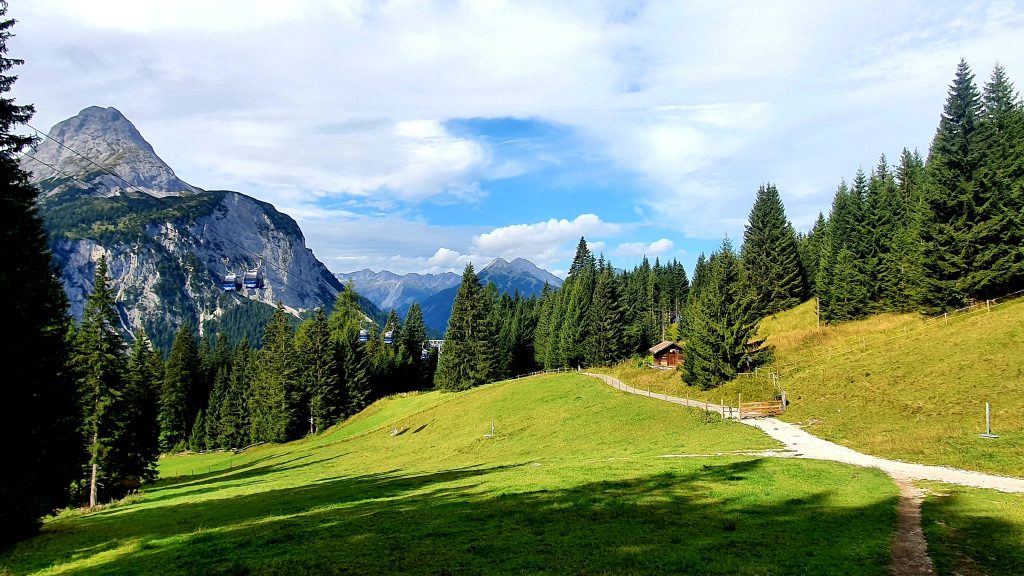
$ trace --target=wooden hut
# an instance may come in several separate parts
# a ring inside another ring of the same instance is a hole
[[[654,366],[675,367],[680,366],[680,361],[682,357],[682,349],[680,345],[673,341],[663,341],[649,349],[653,356]]]

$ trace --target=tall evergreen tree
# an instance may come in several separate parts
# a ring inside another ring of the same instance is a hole
[[[589,329],[584,349],[587,366],[606,365],[619,360],[625,356],[623,329],[625,324],[621,298],[619,292],[618,282],[610,267],[604,269],[599,273],[595,287],[592,302],[587,318]]]
[[[306,391],[305,396],[310,424],[310,433],[316,433],[333,425],[343,414],[341,385],[338,379],[338,371],[335,364],[336,352],[330,334],[328,321],[323,308],[317,308],[312,318],[304,322],[295,338],[296,350],[300,364],[300,378]]]
[[[965,61],[960,61],[928,156],[923,194],[924,206],[921,230],[925,283],[921,299],[927,311],[936,312],[956,308],[962,305],[967,295],[963,290],[962,282],[975,255],[975,248],[968,243],[968,227],[975,213],[974,194],[976,171],[975,137],[980,109],[980,96],[974,82],[974,77]]]
[[[752,292],[747,284],[743,267],[733,251],[731,244],[726,238],[720,250],[713,255],[708,264],[708,278],[691,310],[691,330],[685,346],[684,382],[702,389],[710,389],[734,378],[740,369],[748,370],[766,360],[767,350],[762,347],[763,340],[756,340],[759,315]]]
[[[163,383],[163,361],[159,352],[154,350],[144,330],[140,330],[136,335],[128,356],[125,392],[118,408],[124,412],[125,430],[121,436],[118,450],[120,457],[115,470],[123,478],[151,481],[157,477],[156,464],[160,453],[159,438],[160,429],[158,420],[160,391]]]
[[[6,443],[0,480],[0,544],[30,535],[37,529],[40,517],[68,504],[68,486],[79,476],[84,456],[82,444],[67,440],[76,436],[81,420],[74,380],[68,369],[70,346],[65,337],[69,330],[66,298],[53,267],[44,229],[36,207],[37,190],[29,184],[27,174],[20,169],[15,156],[33,141],[12,131],[29,121],[34,112],[32,105],[17,105],[13,98],[6,97],[17,77],[8,72],[22,60],[7,57],[7,42],[12,36],[14,20],[6,18],[7,2],[0,2],[0,233],[5,251],[4,267],[0,267],[0,299],[6,306],[5,322],[8,332],[16,336],[5,343],[0,361],[4,367],[4,378],[0,379],[0,437],[18,440]]]
[[[967,232],[966,243],[973,248],[966,275],[961,284],[963,292],[978,299],[996,297],[1024,288],[1024,206],[1020,194],[1024,177],[1020,167],[1024,162],[1024,132],[1021,125],[1022,111],[1021,102],[1003,67],[997,65],[983,90],[981,111],[972,151],[976,171],[972,200],[975,210]]]
[[[114,294],[109,284],[107,257],[101,256],[97,262],[92,291],[87,299],[81,323],[76,334],[77,340],[74,361],[80,373],[79,386],[84,408],[85,440],[89,447],[89,507],[98,505],[99,485],[111,479],[118,457],[116,449],[125,428],[122,399],[125,393],[125,376],[126,368],[125,343],[118,330],[120,324]]]
[[[255,371],[249,395],[250,433],[253,442],[283,442],[300,436],[303,429],[301,421],[297,416],[295,397],[296,358],[293,346],[293,332],[282,303],[279,303],[265,330],[262,349],[257,354]]]
[[[806,292],[806,283],[801,266],[795,231],[786,217],[784,207],[777,189],[772,183],[760,187],[745,228],[743,244],[741,250],[741,259],[747,271],[747,277],[760,313],[764,315],[776,313],[794,306],[802,301]]]
[[[198,348],[195,337],[190,326],[182,325],[176,334],[165,368],[165,374],[160,399],[160,446],[165,451],[183,448],[190,436],[195,414],[190,412],[188,399],[196,385],[200,367]]]
[[[401,342],[408,354],[412,358],[420,358],[421,351],[426,344],[427,340],[426,328],[421,308],[419,302],[413,302],[407,312],[401,335]]]
[[[860,318],[868,313],[869,300],[867,267],[865,263],[868,244],[865,219],[864,200],[867,184],[860,171],[857,181],[863,181],[852,189],[841,183],[836,192],[825,235],[816,285],[821,319],[830,323]]]
[[[440,389],[450,391],[464,390],[490,381],[492,370],[492,335],[487,332],[489,327],[490,303],[482,285],[471,264],[467,264],[456,296],[435,375],[435,385]]]
[[[250,422],[248,404],[251,376],[253,372],[249,342],[247,338],[243,338],[235,349],[232,359],[230,374],[230,384],[222,402],[220,410],[220,432],[224,446],[234,448],[241,448],[248,445],[250,441]]]
[[[817,279],[827,223],[820,211],[812,229],[806,235],[798,236],[798,247],[801,263],[808,286],[808,292],[817,295]]]

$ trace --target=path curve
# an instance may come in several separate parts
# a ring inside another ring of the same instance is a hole
[[[973,487],[993,489],[1005,492],[1024,493],[1024,479],[1000,476],[940,466],[925,465],[886,459],[861,453],[849,448],[817,437],[792,424],[773,418],[739,419],[744,424],[755,427],[784,444],[791,457],[836,461],[864,467],[879,468],[897,481],[930,480]],[[610,376],[582,371],[581,374],[597,378],[609,385],[624,392],[645,396],[677,404],[708,410],[734,418],[736,413],[735,408],[670,396],[633,388]]]

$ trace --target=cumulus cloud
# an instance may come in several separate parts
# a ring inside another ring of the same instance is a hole
[[[631,242],[619,244],[616,249],[612,251],[612,255],[626,257],[637,257],[644,256],[653,257],[663,255],[671,251],[674,247],[674,242],[665,237],[648,244],[643,242]]]
[[[474,245],[479,252],[513,257],[523,254],[542,254],[568,241],[578,241],[579,237],[615,235],[621,231],[622,225],[604,222],[596,214],[581,214],[572,220],[552,218],[544,222],[529,224],[518,224],[497,228],[476,238]]]

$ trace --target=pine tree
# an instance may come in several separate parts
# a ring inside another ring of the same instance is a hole
[[[196,340],[190,326],[182,325],[176,334],[165,368],[165,375],[160,398],[160,445],[165,452],[183,448],[191,434],[191,428],[195,415],[190,412],[188,401],[197,379],[200,365]]]
[[[305,396],[310,422],[310,433],[316,433],[325,429],[336,423],[343,413],[341,385],[338,379],[335,345],[331,338],[328,321],[323,308],[317,308],[312,318],[303,323],[296,336],[296,351],[300,364],[300,379],[306,392]]]
[[[608,365],[625,357],[623,341],[624,314],[617,281],[610,268],[606,268],[599,273],[586,323],[590,327],[585,344],[585,360],[588,366]]]
[[[222,418],[221,410],[230,385],[232,354],[227,337],[223,332],[217,336],[215,345],[210,357],[208,370],[212,379],[212,384],[206,406],[205,424],[206,428],[206,437],[211,448],[222,448],[227,446],[223,443]]]
[[[191,428],[192,432],[189,441],[189,449],[194,452],[200,452],[207,449],[207,443],[205,411],[200,409]]]
[[[440,389],[448,391],[464,390],[490,381],[492,370],[492,348],[490,344],[492,337],[487,331],[489,327],[490,303],[483,287],[471,264],[467,264],[453,306],[435,376],[435,385]]]
[[[33,534],[39,525],[39,518],[67,505],[71,481],[79,476],[85,456],[82,444],[68,440],[75,437],[82,420],[74,380],[68,366],[71,346],[66,336],[70,328],[66,299],[51,260],[43,225],[36,208],[37,192],[17,163],[16,155],[32,142],[31,138],[11,131],[30,120],[35,110],[31,105],[17,105],[13,98],[6,97],[17,77],[7,73],[23,61],[7,57],[7,41],[12,37],[13,19],[6,19],[7,3],[0,1],[0,97],[0,142],[0,233],[5,251],[4,267],[0,267],[0,299],[5,305],[5,327],[13,337],[6,340],[0,362],[4,367],[4,376],[0,381],[0,437],[18,440],[6,443],[0,475],[0,545]]]
[[[230,384],[221,405],[220,412],[220,431],[223,443],[226,447],[239,448],[247,446],[250,441],[250,421],[248,409],[250,382],[252,371],[251,352],[248,339],[244,337],[235,350],[232,359],[230,374]]]
[[[158,420],[160,391],[163,381],[163,361],[158,351],[154,350],[144,330],[140,330],[136,335],[128,356],[125,392],[119,409],[124,411],[126,426],[118,451],[121,456],[117,465],[117,472],[122,477],[151,481],[157,477],[156,465],[160,452],[159,439],[160,429]]]
[[[868,314],[869,298],[866,261],[869,243],[867,239],[863,193],[866,189],[866,179],[858,177],[859,184],[852,189],[848,188],[844,182],[840,184],[835,195],[824,239],[816,284],[821,320],[831,323],[860,318]]]
[[[981,111],[975,136],[971,159],[977,168],[974,184],[972,201],[975,211],[967,231],[966,243],[973,248],[973,257],[968,263],[967,273],[960,286],[962,292],[978,299],[993,298],[1024,288],[1024,237],[1021,226],[1024,215],[1024,205],[1013,191],[1015,186],[1019,194],[1023,174],[1014,174],[1014,166],[1022,163],[1021,156],[1024,152],[1024,134],[1021,130],[1022,104],[1002,66],[997,65],[983,91]]]
[[[741,259],[747,271],[747,277],[761,314],[768,315],[790,308],[801,302],[806,294],[806,283],[801,266],[795,233],[785,214],[785,210],[777,189],[773,184],[760,186],[745,229],[744,240],[741,250]]]
[[[890,300],[891,296],[883,291],[881,287],[899,280],[886,276],[894,271],[886,265],[891,253],[898,227],[898,223],[904,219],[902,212],[903,205],[899,201],[897,189],[894,177],[883,154],[868,180],[868,191],[865,204],[866,227],[867,251],[865,255],[867,263],[869,299],[874,310],[894,309],[898,303]]]
[[[575,367],[582,363],[584,355],[584,343],[587,338],[589,328],[586,321],[593,294],[596,274],[596,262],[588,247],[585,239],[581,237],[567,277],[561,289],[564,295],[562,302],[564,307],[558,337],[559,356],[564,366]],[[652,304],[649,291],[645,300],[645,311],[649,318],[652,311]],[[653,278],[648,278],[649,283],[653,285]]]
[[[400,339],[402,344],[411,358],[420,358],[421,351],[426,344],[427,340],[426,327],[419,302],[413,302],[407,312],[405,320],[403,325]]]
[[[968,228],[977,208],[973,203],[976,172],[975,135],[980,109],[980,98],[967,62],[961,60],[949,92],[942,116],[928,156],[923,198],[924,206],[921,229],[925,283],[922,293],[922,302],[927,312],[938,312],[962,306],[967,295],[963,290],[962,282],[974,257],[974,247],[968,244]]]
[[[294,385],[297,370],[293,345],[293,334],[283,304],[279,302],[265,330],[262,349],[257,354],[255,370],[249,396],[250,432],[252,442],[282,442],[299,437],[303,430],[301,421],[297,416]]]
[[[691,309],[691,328],[685,347],[684,382],[707,390],[734,378],[741,367],[746,370],[765,361],[768,351],[762,347],[763,340],[755,340],[759,317],[752,292],[747,283],[742,265],[732,249],[731,244],[727,238],[719,251],[714,254],[707,265],[707,276],[699,296]]]
[[[812,229],[805,235],[798,236],[798,247],[801,263],[808,286],[808,292],[817,295],[817,281],[818,271],[821,260],[822,250],[827,222],[820,212]]]
[[[102,255],[97,262],[92,291],[87,299],[81,323],[76,333],[77,339],[74,361],[80,374],[79,387],[83,400],[85,440],[89,447],[89,507],[98,505],[99,485],[111,479],[118,457],[116,447],[124,430],[123,414],[119,410],[125,390],[126,357],[124,340],[118,331],[119,321],[114,294],[109,285],[107,258]]]

